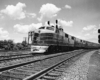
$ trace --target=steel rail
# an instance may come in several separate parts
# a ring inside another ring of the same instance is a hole
[[[22,66],[33,63],[44,60],[56,57],[67,54],[67,53],[70,54],[68,53],[73,53],[75,51],[71,51],[71,52],[60,53],[51,55],[48,55],[41,58],[30,61],[24,62],[17,64],[9,66],[8,66],[1,68],[0,67],[0,72],[1,72],[11,69]],[[84,52],[84,51],[85,50],[81,51]],[[76,50],[75,52],[77,52]],[[33,57],[34,57],[34,56],[33,55]]]
[[[54,69],[56,67],[60,65],[68,60],[69,60],[75,57],[84,53],[88,52],[90,51],[85,51],[83,52],[82,52],[78,54],[75,55],[63,60],[64,61],[61,61],[54,65],[51,65],[50,67],[40,71],[40,72],[34,74],[23,79],[24,80],[37,80],[46,74],[50,71]]]

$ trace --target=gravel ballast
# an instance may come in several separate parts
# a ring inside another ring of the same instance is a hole
[[[89,52],[79,59],[74,62],[70,67],[66,68],[66,69],[63,73],[61,77],[56,80],[87,80],[87,76],[89,67],[89,61],[91,57],[92,54],[96,52],[95,51],[91,51]]]

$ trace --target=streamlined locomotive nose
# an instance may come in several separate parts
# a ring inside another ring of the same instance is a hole
[[[28,34],[28,43],[32,44],[37,42],[37,38],[39,37],[39,31],[35,30],[36,31],[30,31]]]

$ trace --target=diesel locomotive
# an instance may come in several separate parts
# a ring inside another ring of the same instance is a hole
[[[64,31],[62,27],[63,26],[58,25],[58,21],[57,19],[55,25],[51,25],[50,22],[51,21],[48,21],[48,25],[44,26],[42,26],[36,30],[32,31],[29,31],[28,34],[28,43],[30,39],[31,43],[31,51],[34,53],[45,53],[49,54],[47,53],[57,52],[61,52],[77,49],[99,49],[100,47],[100,45],[97,43],[95,43],[83,40],[70,35],[64,32]]]

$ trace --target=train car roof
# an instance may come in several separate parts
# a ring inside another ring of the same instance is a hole
[[[73,37],[78,40],[82,40],[82,41],[91,43],[98,44],[100,43],[92,42],[87,40],[81,39],[77,37],[71,35],[65,32],[63,32],[69,36]]]

